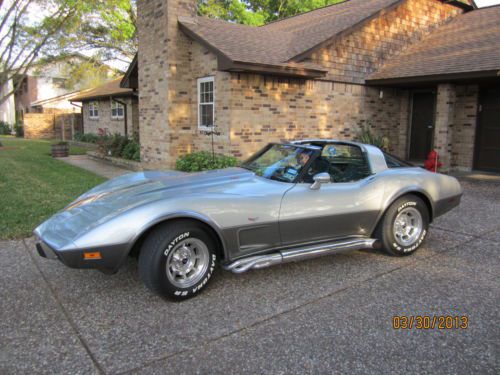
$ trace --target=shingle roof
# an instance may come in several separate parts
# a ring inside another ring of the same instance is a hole
[[[475,10],[464,14],[430,34],[417,43],[411,46],[404,52],[387,63],[379,70],[368,77],[367,81],[399,79],[412,77],[417,78],[439,75],[448,75],[478,72],[500,71],[500,6]]]
[[[128,88],[121,88],[120,83],[123,78],[123,76],[115,79],[95,88],[88,90],[82,92],[74,97],[71,98],[71,101],[79,102],[82,101],[86,101],[94,99],[104,98],[104,97],[108,98],[111,96],[115,97],[122,96],[129,96],[133,94],[133,90]]]
[[[184,31],[197,38],[229,60],[235,62],[280,66],[287,67],[294,58],[306,52],[387,8],[403,0],[347,0],[347,1],[315,10],[259,27],[242,25],[201,17],[179,17],[179,22]],[[318,67],[310,66],[309,68],[321,70]]]

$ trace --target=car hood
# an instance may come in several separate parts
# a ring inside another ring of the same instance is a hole
[[[58,213],[35,229],[34,233],[56,248],[61,248],[73,241],[80,235],[124,212],[139,206],[161,200],[185,197],[190,195],[212,193],[228,193],[235,194],[237,190],[236,184],[253,179],[257,179],[254,173],[241,168],[230,168],[220,170],[192,173],[151,171],[128,174],[111,180],[94,188],[81,196]]]

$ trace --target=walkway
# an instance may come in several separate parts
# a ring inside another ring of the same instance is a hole
[[[104,161],[99,161],[92,158],[86,155],[72,155],[65,158],[58,159],[67,163],[81,168],[92,172],[96,174],[104,177],[109,179],[129,173],[132,173],[133,171],[108,163]]]

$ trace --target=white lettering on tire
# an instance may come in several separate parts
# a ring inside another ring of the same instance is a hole
[[[424,229],[418,241],[411,246],[412,247],[404,248],[400,247],[397,243],[394,243],[392,244],[394,248],[398,251],[402,251],[405,253],[411,252],[417,249],[421,244],[425,238],[427,233],[428,232]]]
[[[212,260],[209,271],[204,279],[201,281],[189,291],[190,290],[178,290],[174,292],[174,295],[179,296],[186,296],[189,292],[194,293],[198,292],[200,290],[204,287],[211,277],[214,269],[215,269],[216,259],[216,255],[212,253]],[[185,236],[181,238],[180,237],[184,235],[182,235],[173,240],[171,244],[174,243],[174,245],[182,239],[187,237],[188,235],[189,237],[189,232],[184,234]],[[168,252],[168,248],[167,251],[165,252]]]
[[[168,256],[169,251],[179,242],[184,239],[190,236],[190,232],[187,232],[180,235],[170,242],[169,246],[167,248],[164,253],[165,256]]]
[[[399,207],[398,208],[398,212],[399,212],[406,207],[413,206],[413,207],[418,205],[416,204],[418,203],[410,201],[405,203]]]

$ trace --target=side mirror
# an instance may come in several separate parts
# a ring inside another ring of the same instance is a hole
[[[329,174],[325,172],[317,174],[313,177],[314,182],[310,187],[311,190],[319,190],[322,184],[326,184],[331,182],[331,178]]]

